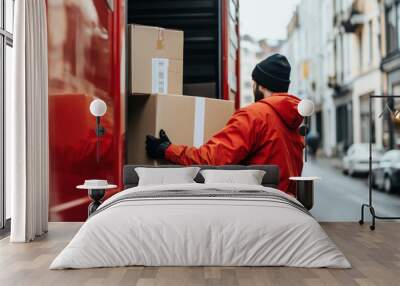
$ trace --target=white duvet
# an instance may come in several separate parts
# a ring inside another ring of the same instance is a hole
[[[284,197],[298,203],[296,200],[277,190],[260,186],[221,184],[186,184],[176,185],[137,187],[126,190],[111,197],[100,206],[104,210],[89,218],[72,240],[51,264],[50,269],[108,267],[135,265],[156,266],[280,266],[350,268],[350,264],[313,217],[288,204],[255,198],[203,198],[192,197],[178,198],[157,198],[125,201],[112,205],[117,199],[134,192],[181,190],[201,191],[212,188],[219,191],[260,190]]]

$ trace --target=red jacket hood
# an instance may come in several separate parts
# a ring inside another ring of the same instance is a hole
[[[297,107],[300,101],[300,99],[292,95],[285,93],[275,93],[270,96],[259,101],[260,102],[268,105],[275,110],[278,115],[288,128],[293,129],[298,129],[302,122],[303,118],[298,112]]]

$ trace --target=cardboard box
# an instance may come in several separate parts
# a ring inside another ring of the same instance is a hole
[[[157,162],[148,158],[145,149],[145,138],[148,133],[157,136],[160,129],[164,129],[172,142],[172,143],[198,147],[207,141],[216,133],[224,127],[234,111],[234,102],[200,97],[169,95],[152,95],[148,97],[144,96],[133,96],[128,98],[127,149],[128,164],[145,164],[154,165],[168,163],[166,162]]]
[[[149,94],[153,93],[164,94],[182,94],[183,76],[183,42],[184,40],[183,31],[165,29],[156,27],[137,25],[129,25],[129,40],[130,44],[129,49],[129,66],[130,94]]]

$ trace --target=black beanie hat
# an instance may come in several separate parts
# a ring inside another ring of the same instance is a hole
[[[291,68],[290,64],[285,56],[278,54],[274,54],[257,64],[252,73],[252,77],[255,82],[273,92],[288,92],[290,81],[290,76]]]

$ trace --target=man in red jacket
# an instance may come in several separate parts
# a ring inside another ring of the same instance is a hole
[[[236,164],[253,165],[258,164],[262,165],[271,164],[278,165],[280,169],[280,180],[279,189],[285,192],[294,194],[294,186],[290,186],[289,177],[301,175],[303,164],[303,137],[299,134],[298,129],[303,120],[297,110],[297,106],[300,100],[296,97],[287,93],[289,88],[291,67],[286,57],[276,54],[260,62],[254,69],[252,75],[254,86],[255,103],[239,110],[234,114],[223,129],[216,134],[205,144],[198,148],[172,144],[162,129],[159,138],[149,135],[146,140],[146,150],[151,158],[164,159],[182,165],[194,165],[198,164],[211,165],[225,165]]]

